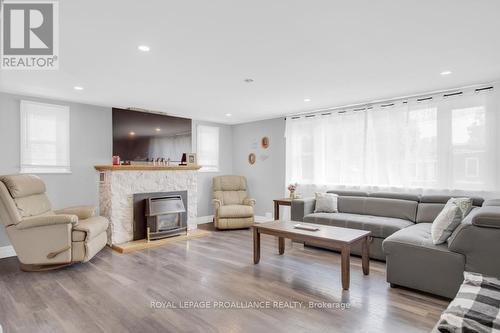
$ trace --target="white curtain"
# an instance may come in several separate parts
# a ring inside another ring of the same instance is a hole
[[[339,188],[378,191],[382,190],[418,193],[447,193],[451,194],[472,193],[487,197],[499,193],[500,145],[498,131],[500,120],[498,105],[499,94],[494,91],[478,91],[472,89],[453,96],[436,95],[418,100],[404,100],[355,109],[328,112],[306,116],[286,118],[286,135],[287,183],[299,183],[299,192],[308,196],[317,191]]]

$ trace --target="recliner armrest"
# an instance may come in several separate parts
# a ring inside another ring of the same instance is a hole
[[[17,229],[21,229],[19,230],[34,228],[45,226],[61,224],[76,224],[78,221],[78,216],[65,214],[58,215],[44,215],[33,217],[23,219],[22,221],[15,225]]]
[[[86,205],[82,206],[75,206],[57,210],[54,212],[58,215],[62,214],[65,215],[74,215],[78,216],[78,218],[82,220],[87,219],[96,215],[97,209],[97,207],[92,205]]]
[[[482,227],[495,228],[500,228],[500,206],[484,206],[479,209],[477,209],[477,213],[472,217],[472,224],[476,226]]]
[[[222,201],[218,199],[213,199],[212,202],[213,205],[215,210],[217,210],[222,205]]]
[[[243,205],[246,205],[254,207],[256,203],[256,200],[252,198],[245,198],[243,201]]]

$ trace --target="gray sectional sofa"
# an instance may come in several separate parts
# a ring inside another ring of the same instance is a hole
[[[433,245],[431,238],[431,225],[450,197],[389,193],[372,193],[356,191],[328,191],[338,194],[338,213],[314,213],[315,198],[297,199],[292,202],[291,211],[291,220],[372,231],[373,240],[370,245],[370,256],[375,259],[387,261],[387,281],[393,286],[403,286],[450,298],[454,297],[463,279],[464,270],[500,277],[500,200],[490,200],[485,202],[480,198],[473,198],[473,209],[462,222],[445,244]],[[359,254],[361,249],[353,249],[352,253]]]

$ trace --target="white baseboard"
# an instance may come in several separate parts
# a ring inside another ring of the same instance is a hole
[[[2,246],[4,247],[0,247],[0,259],[5,258],[17,256],[17,255],[13,247],[11,246]]]
[[[209,215],[207,216],[200,216],[196,218],[196,224],[204,224],[213,222],[213,215]],[[254,219],[255,223],[261,223],[273,221],[273,220],[274,219],[263,216],[254,216]]]
[[[199,216],[194,220],[196,220],[196,224],[204,224],[213,222],[213,215],[210,215],[206,216]]]

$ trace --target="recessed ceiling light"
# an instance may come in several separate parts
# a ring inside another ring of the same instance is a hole
[[[156,128],[155,130],[156,132],[160,132],[161,130],[161,128]]]
[[[80,91],[84,89],[83,87],[79,86],[74,86],[74,90]]]
[[[245,81],[243,82],[250,83],[254,82],[254,80],[250,78],[247,78],[243,80]]]
[[[230,117],[233,115],[230,113],[226,113],[225,115],[226,117]]]
[[[131,136],[135,136],[136,133],[132,131],[128,134]]]
[[[312,100],[310,98],[306,98],[305,97],[304,102],[309,102]]]
[[[150,47],[146,45],[140,45],[138,46],[138,50],[139,50],[143,52],[148,52],[150,51]]]
[[[439,74],[443,76],[444,76],[452,74],[452,72],[448,70],[444,71],[443,71]]]

